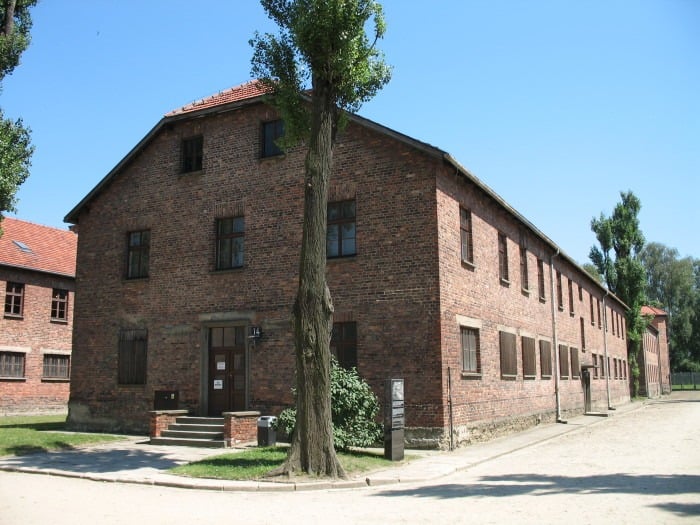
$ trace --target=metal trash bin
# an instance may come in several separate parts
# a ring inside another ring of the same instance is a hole
[[[276,445],[276,427],[277,417],[273,416],[260,416],[257,421],[257,432],[258,446],[264,447]]]

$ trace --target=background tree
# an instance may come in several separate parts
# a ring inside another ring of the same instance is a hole
[[[687,371],[700,364],[697,339],[700,320],[700,313],[697,308],[700,303],[700,294],[697,270],[700,266],[697,261],[690,257],[680,258],[677,250],[658,243],[648,243],[641,252],[641,259],[646,269],[647,281],[646,295],[651,303],[664,309],[669,315],[669,333],[671,366],[673,371]]]
[[[296,397],[296,426],[288,456],[279,473],[292,474],[298,472],[331,477],[346,477],[334,449],[331,416],[330,376],[331,364],[330,343],[333,307],[325,276],[328,185],[333,165],[333,150],[338,130],[343,128],[344,111],[356,111],[389,81],[390,71],[374,44],[383,36],[385,29],[382,8],[378,2],[370,0],[261,0],[261,4],[270,18],[278,25],[279,35],[257,34],[251,43],[254,49],[252,71],[271,91],[271,102],[279,111],[285,123],[284,148],[303,140],[307,144],[304,184],[305,193],[303,231],[299,271],[299,286],[293,310],[295,341]],[[367,36],[366,27],[373,27],[372,41]]]
[[[603,278],[595,265],[589,262],[583,264],[582,267],[586,272],[598,282],[602,285],[605,285]]]
[[[3,111],[0,108],[0,221],[4,212],[15,211],[16,193],[19,187],[28,177],[33,149],[31,145],[29,129],[25,128],[21,119],[14,121],[5,118]],[[0,0],[0,82],[19,64],[20,56],[29,45],[30,39],[31,19],[29,9],[35,5],[38,0]]]
[[[641,208],[641,201],[631,192],[620,192],[621,200],[615,207],[612,216],[608,217],[601,213],[600,218],[592,218],[591,227],[600,245],[592,247],[589,256],[601,275],[609,290],[626,303],[629,309],[626,315],[627,321],[628,360],[632,373],[633,395],[637,392],[639,374],[637,358],[643,334],[646,328],[646,321],[641,315],[641,308],[645,303],[646,276],[644,266],[640,258],[640,253],[644,245],[644,237],[640,229],[638,215]]]

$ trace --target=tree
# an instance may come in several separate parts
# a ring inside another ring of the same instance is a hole
[[[25,128],[21,119],[14,121],[5,118],[0,108],[0,221],[3,212],[15,210],[17,188],[28,178],[31,163],[30,159],[34,149],[31,145],[29,129]],[[28,47],[30,40],[31,19],[29,9],[35,5],[38,0],[0,0],[0,82],[7,75],[11,73],[19,63],[22,52]]]
[[[627,321],[628,360],[632,373],[633,393],[636,393],[639,375],[637,356],[647,321],[641,316],[641,307],[645,304],[646,274],[640,258],[640,253],[644,245],[644,237],[640,229],[638,215],[641,208],[641,202],[631,191],[620,192],[621,202],[615,206],[612,216],[608,217],[601,213],[600,217],[591,219],[591,227],[601,247],[592,247],[589,256],[601,275],[609,290],[626,303],[629,309],[626,315]]]
[[[672,370],[685,370],[692,361],[700,362],[694,355],[698,347],[696,326],[698,326],[700,313],[696,308],[700,299],[696,281],[697,261],[690,257],[680,258],[677,250],[658,243],[648,243],[641,252],[641,259],[646,269],[647,281],[646,293],[650,301],[663,308],[669,315],[670,354]]]
[[[331,416],[330,378],[331,362],[330,343],[333,307],[325,276],[328,185],[333,166],[333,151],[337,133],[345,123],[344,111],[357,111],[362,104],[373,97],[390,79],[390,70],[375,45],[385,32],[382,8],[378,2],[371,0],[260,0],[268,16],[279,26],[279,35],[257,33],[251,41],[253,48],[252,71],[271,91],[270,101],[279,111],[285,124],[284,148],[303,140],[307,145],[304,182],[305,194],[298,291],[293,309],[295,350],[297,424],[287,459],[278,472],[284,474],[305,473],[330,477],[346,477],[334,449]],[[374,26],[373,41],[369,40],[365,29],[370,23]]]

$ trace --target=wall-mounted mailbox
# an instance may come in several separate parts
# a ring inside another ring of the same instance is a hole
[[[175,390],[158,390],[154,392],[154,410],[177,410],[179,402],[179,391]]]

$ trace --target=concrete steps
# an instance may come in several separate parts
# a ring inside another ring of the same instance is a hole
[[[177,418],[175,423],[169,425],[168,430],[162,431],[160,437],[150,439],[150,443],[156,445],[189,446],[196,447],[223,448],[227,445],[224,440],[224,418],[182,416]]]

